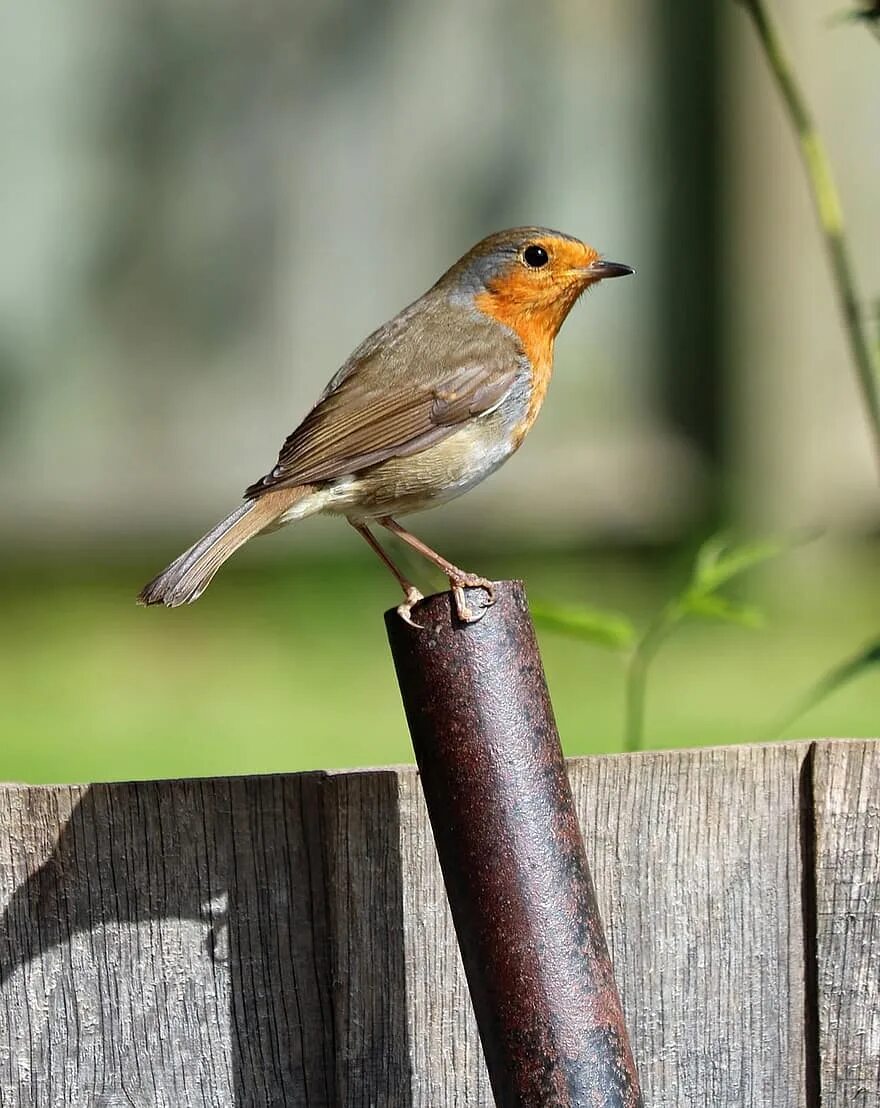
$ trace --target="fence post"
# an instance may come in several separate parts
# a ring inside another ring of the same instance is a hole
[[[493,1091],[499,1108],[639,1108],[642,1100],[538,649],[521,582],[496,582],[496,602],[476,624],[457,621],[449,592],[427,598],[413,613],[421,628],[409,626],[393,611],[386,614],[388,635]]]

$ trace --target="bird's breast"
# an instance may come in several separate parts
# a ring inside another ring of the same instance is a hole
[[[504,290],[494,290],[480,295],[475,299],[478,310],[500,323],[515,334],[521,347],[528,370],[528,385],[525,405],[521,417],[511,429],[514,439],[513,449],[517,449],[536,420],[546,396],[552,374],[555,337],[564,316],[557,312],[555,305],[547,308],[524,305],[522,300],[504,295]]]
[[[536,420],[542,406],[548,390],[552,373],[552,349],[544,362],[532,363],[531,382],[527,405],[523,417],[514,430],[515,448],[518,448]]]

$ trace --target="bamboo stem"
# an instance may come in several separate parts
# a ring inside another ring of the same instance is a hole
[[[810,112],[778,29],[763,0],[740,0],[752,20],[799,144],[809,186],[828,254],[835,286],[853,361],[866,409],[878,465],[880,461],[880,357],[871,343],[860,308],[839,196],[827,152]]]

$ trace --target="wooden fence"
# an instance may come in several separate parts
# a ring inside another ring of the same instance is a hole
[[[0,1105],[30,1108],[301,1106],[420,1108],[493,1104],[416,773],[407,769],[73,787],[0,786]],[[646,1106],[817,1107],[866,1108],[880,1105],[880,746],[839,740],[572,760],[570,773],[639,1068]]]

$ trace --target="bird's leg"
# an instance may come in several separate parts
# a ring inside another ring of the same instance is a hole
[[[464,591],[465,587],[480,588],[486,592],[487,598],[484,608],[495,603],[495,589],[493,583],[487,579],[461,570],[432,549],[389,516],[379,518],[378,522],[438,567],[448,578],[453,595],[458,616],[463,622],[477,622],[486,612],[473,613],[467,605]]]
[[[405,593],[406,600],[398,606],[397,611],[401,618],[412,626],[418,628],[422,627],[412,619],[411,612],[416,603],[424,599],[422,593],[406,578],[365,525],[349,520],[351,524],[365,540],[395,577]]]

